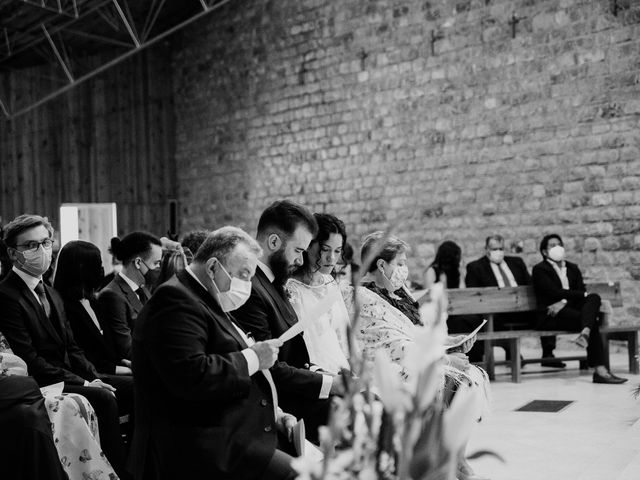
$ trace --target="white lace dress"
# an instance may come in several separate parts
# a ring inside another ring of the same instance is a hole
[[[312,363],[331,373],[337,373],[344,368],[349,370],[347,338],[347,327],[349,323],[349,315],[340,291],[339,285],[330,275],[322,275],[323,283],[318,285],[308,285],[295,279],[290,279],[286,286],[290,301],[298,317],[299,322],[303,324],[303,337]]]

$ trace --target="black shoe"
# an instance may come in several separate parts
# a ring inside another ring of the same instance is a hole
[[[604,384],[620,384],[625,383],[628,379],[617,377],[609,373],[605,376],[598,373],[594,371],[593,378],[593,383]]]
[[[541,365],[545,367],[560,368],[564,368],[566,367],[566,363],[561,361],[554,358],[553,354],[545,355],[543,353],[543,356],[548,359],[541,361]]]
[[[619,383],[623,383],[628,381],[628,379],[627,378],[619,377],[609,371],[609,373],[613,378],[618,380],[622,382]]]

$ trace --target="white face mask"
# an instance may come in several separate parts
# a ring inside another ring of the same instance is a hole
[[[504,251],[502,250],[490,250],[489,253],[489,259],[492,263],[499,264],[503,262],[504,258]]]
[[[393,271],[390,277],[387,277],[382,269],[382,273],[385,278],[388,282],[392,290],[389,291],[394,292],[401,288],[405,283],[408,277],[408,268],[405,264],[401,266],[396,266]]]
[[[229,274],[221,263],[219,263],[221,268],[231,281],[229,290],[221,293],[212,276],[212,281],[218,293],[218,299],[222,309],[225,312],[229,312],[237,309],[245,303],[249,299],[252,287],[251,282],[234,277]]]
[[[565,259],[564,258],[565,254],[565,250],[563,246],[559,245],[556,245],[548,250],[548,255],[550,259],[556,262],[560,262]]]
[[[39,246],[36,250],[18,251],[18,258],[17,263],[19,264],[20,268],[34,277],[41,277],[50,267],[52,259],[52,248],[46,248],[43,246]]]

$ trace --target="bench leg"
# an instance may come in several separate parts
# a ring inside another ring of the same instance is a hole
[[[513,338],[509,340],[509,346],[511,358],[511,368],[512,382],[516,383],[520,383],[521,379],[520,347],[520,338]]]
[[[627,340],[628,346],[629,373],[636,374],[640,373],[639,359],[638,344],[638,331],[634,332],[629,332]]]
[[[495,380],[495,365],[493,353],[493,345],[491,340],[484,340],[484,357],[485,363],[484,361],[485,366],[488,376],[491,381]]]

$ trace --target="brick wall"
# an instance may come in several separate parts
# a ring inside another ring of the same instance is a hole
[[[253,230],[260,212],[273,199],[288,197],[303,202],[314,211],[333,213],[344,219],[353,238],[397,222],[397,233],[414,245],[413,267],[426,266],[440,241],[451,238],[461,244],[466,262],[482,254],[484,236],[497,231],[511,241],[524,240],[526,262],[531,266],[538,261],[537,244],[544,233],[557,232],[564,236],[569,258],[580,263],[588,278],[622,281],[625,306],[616,317],[622,322],[640,315],[640,144],[640,1],[620,0],[614,16],[610,0],[378,0],[287,0],[254,2],[237,0],[175,39],[172,61],[176,123],[176,160],[183,229],[234,223]],[[513,29],[512,15],[521,18]]]

